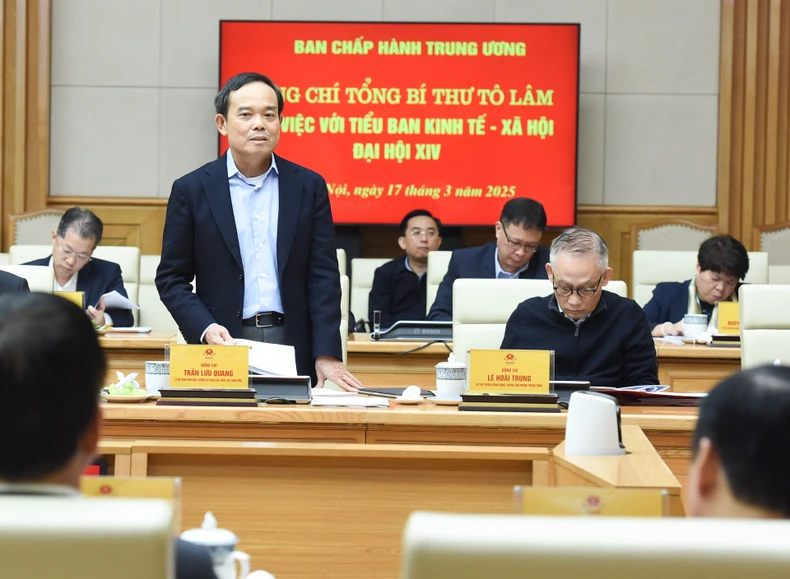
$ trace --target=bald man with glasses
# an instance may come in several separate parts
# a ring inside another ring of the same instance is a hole
[[[541,203],[530,198],[516,198],[509,201],[504,205],[499,220],[495,225],[496,240],[480,247],[467,248],[454,251],[448,266],[448,270],[437,291],[437,295],[427,318],[433,321],[452,321],[452,287],[455,280],[461,278],[484,279],[547,279],[545,267],[550,256],[547,248],[541,246],[541,238],[547,224],[547,216]]]
[[[612,269],[608,265],[608,249],[602,238],[591,230],[575,227],[565,231],[552,242],[546,271],[555,291],[549,296],[533,298],[522,302],[508,320],[501,349],[554,350],[555,380],[588,380],[593,386],[615,386],[658,385],[656,353],[646,315],[636,302],[604,290],[612,275]]]

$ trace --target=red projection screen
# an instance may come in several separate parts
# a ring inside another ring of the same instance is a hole
[[[493,225],[506,199],[529,196],[544,203],[550,226],[570,226],[576,222],[576,192],[579,52],[579,24],[466,24],[278,22],[221,21],[220,26],[220,86],[237,73],[251,71],[267,74],[283,90],[285,103],[278,154],[320,173],[327,180],[335,224],[396,224],[410,209],[427,208],[447,225]],[[228,145],[222,137],[219,151],[223,154]]]

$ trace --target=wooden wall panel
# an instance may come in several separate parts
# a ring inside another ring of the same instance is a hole
[[[790,0],[721,0],[720,85],[718,173],[718,189],[719,229],[738,237],[749,249],[759,249],[759,240],[755,233],[755,227],[790,220]]]
[[[579,206],[578,224],[595,230],[606,240],[610,251],[610,263],[615,271],[614,278],[630,282],[631,276],[630,229],[632,224],[648,223],[663,217],[682,219],[705,225],[715,225],[717,221],[717,210],[713,207],[691,207],[681,208],[661,206],[653,207],[621,206]],[[63,209],[76,205],[92,209],[105,223],[104,245],[138,245],[143,254],[158,254],[161,250],[161,240],[167,200],[161,199],[144,200],[81,198],[62,198],[52,197],[50,206]],[[394,257],[400,253],[396,243],[397,228],[363,227],[360,232],[363,242],[363,257]],[[484,244],[494,239],[493,223],[491,227],[466,228],[462,230],[465,246]],[[542,242],[548,246],[560,231],[547,231]]]
[[[0,205],[4,214],[28,212],[45,208],[47,203],[49,162],[49,94],[50,72],[50,0],[1,0],[0,15],[2,19],[0,45],[2,70],[0,74],[0,124],[3,128],[0,143]],[[3,218],[0,222],[0,238],[8,221]]]

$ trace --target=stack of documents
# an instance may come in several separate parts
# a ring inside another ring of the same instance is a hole
[[[292,377],[298,375],[295,359],[295,350],[293,346],[267,343],[242,339],[236,339],[236,345],[249,347],[249,358],[248,365],[250,373],[274,376],[287,376]]]
[[[364,396],[351,392],[331,390],[326,388],[312,388],[312,406],[335,407],[376,408],[389,408],[389,402],[387,398],[380,397]]]

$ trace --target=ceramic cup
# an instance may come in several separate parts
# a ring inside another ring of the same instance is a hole
[[[704,314],[686,314],[683,319],[684,333],[685,337],[692,338],[696,338],[698,335],[707,331],[708,323],[708,317]]]
[[[435,365],[436,371],[436,390],[437,398],[452,400],[459,400],[466,387],[466,365],[458,362],[441,362]]]
[[[148,392],[154,394],[159,393],[160,389],[169,387],[170,361],[145,361],[145,387]]]

